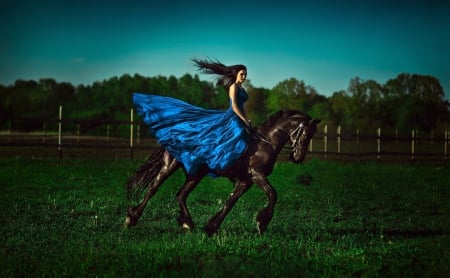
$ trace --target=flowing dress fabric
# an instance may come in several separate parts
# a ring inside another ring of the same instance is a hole
[[[183,164],[187,172],[191,174],[196,172],[202,164],[213,170],[223,170],[229,167],[243,154],[247,147],[248,135],[245,124],[232,110],[230,101],[230,106],[226,111],[204,109],[174,98],[147,94],[133,93],[133,100],[138,113],[150,128],[150,132],[165,149],[174,157]],[[242,108],[249,95],[242,89],[238,89],[237,105]]]

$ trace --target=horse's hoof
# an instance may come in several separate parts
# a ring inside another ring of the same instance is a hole
[[[214,227],[212,227],[208,225],[206,227],[205,225],[204,231],[206,232],[208,236],[212,236],[218,233],[218,229]]]
[[[132,226],[131,223],[131,218],[128,216],[127,216],[124,223],[124,227],[130,228]]]
[[[192,229],[192,227],[186,223],[184,223],[183,222],[182,227],[185,232],[190,232]]]
[[[193,230],[195,226],[194,223],[191,218],[182,216],[179,216],[177,219],[179,224],[184,230],[189,231]]]
[[[263,225],[261,222],[257,221],[257,226],[258,234],[261,234],[259,235],[263,234],[267,227],[267,225]]]
[[[137,225],[138,221],[137,218],[133,218],[129,215],[127,215],[125,220],[124,225],[125,227],[130,228]]]

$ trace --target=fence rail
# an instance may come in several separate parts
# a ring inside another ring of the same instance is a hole
[[[308,157],[319,157],[323,159],[356,160],[411,161],[420,161],[447,162],[449,158],[450,131],[445,130],[440,133],[433,131],[427,134],[412,129],[410,136],[400,136],[398,132],[386,131],[386,135],[381,128],[374,129],[374,135],[361,135],[358,129],[353,133],[345,133],[340,125],[334,131],[326,124],[316,132],[310,143]],[[94,150],[121,150],[121,155],[126,155],[133,159],[137,150],[147,152],[157,147],[156,139],[141,136],[141,124],[135,121],[133,108],[130,112],[130,119],[126,121],[90,121],[75,119],[63,119],[63,108],[60,105],[57,123],[57,131],[49,131],[46,122],[42,123],[42,130],[38,132],[25,132],[13,131],[11,123],[9,130],[0,132],[0,148],[42,147],[57,150],[57,156],[62,159],[64,153],[71,149],[75,150],[86,149]],[[82,126],[92,126],[103,127],[103,135],[90,136],[81,134]],[[112,134],[111,127],[118,126],[128,129],[128,136],[119,136]],[[281,155],[283,159],[288,157],[288,154],[285,150]],[[32,121],[38,122],[37,118]]]

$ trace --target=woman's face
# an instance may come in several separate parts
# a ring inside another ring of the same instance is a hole
[[[236,80],[237,83],[242,83],[246,80],[247,72],[247,71],[243,69],[244,70],[241,70],[237,73]]]

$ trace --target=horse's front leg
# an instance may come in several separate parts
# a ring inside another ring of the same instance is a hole
[[[260,235],[265,231],[273,216],[275,205],[277,201],[277,194],[274,188],[270,184],[267,179],[265,175],[254,170],[252,170],[253,180],[265,193],[267,195],[269,202],[267,206],[262,210],[258,214],[256,219],[257,221],[257,228]]]
[[[151,198],[157,191],[158,189],[170,175],[171,175],[180,167],[180,163],[175,159],[166,151],[165,152],[163,158],[163,163],[159,172],[153,181],[149,184],[148,191],[145,196],[143,200],[136,206],[129,208],[125,222],[126,227],[131,227],[137,225],[138,221],[142,214],[148,202]]]
[[[194,175],[187,175],[186,180],[184,184],[181,189],[177,193],[176,197],[180,207],[180,213],[178,219],[179,224],[184,228],[188,230],[194,230],[194,223],[192,219],[191,215],[187,207],[186,201],[189,195],[195,188],[198,184],[205,176],[208,173],[200,169],[200,171]]]
[[[229,198],[226,202],[222,209],[208,221],[208,223],[205,227],[205,232],[210,236],[217,233],[219,227],[221,223],[240,197],[250,188],[252,183],[248,183],[241,181],[236,183],[234,189]]]

